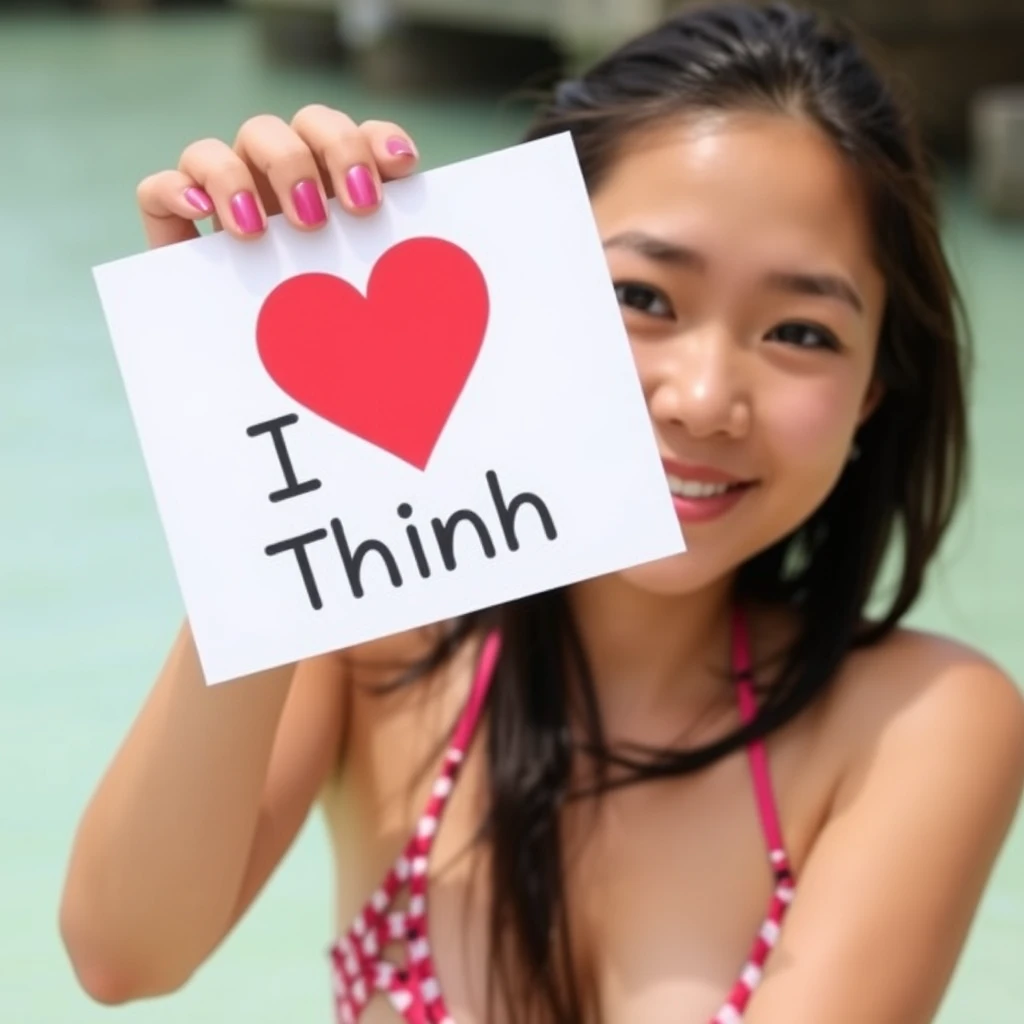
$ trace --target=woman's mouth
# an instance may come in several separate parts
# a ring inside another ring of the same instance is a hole
[[[676,513],[683,523],[698,523],[711,521],[731,510],[755,485],[754,481],[742,480],[708,467],[686,467],[675,464],[666,464],[666,475]]]

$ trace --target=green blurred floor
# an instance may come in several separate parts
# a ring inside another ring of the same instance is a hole
[[[196,20],[0,21],[0,307],[6,320],[0,339],[0,745],[0,864],[0,1022],[7,1024],[210,1022],[328,1021],[329,985],[323,953],[330,931],[326,853],[317,821],[310,826],[255,911],[185,993],[162,1002],[115,1012],[92,1006],[74,987],[56,937],[56,907],[68,841],[82,804],[149,685],[180,614],[179,600],[90,276],[92,265],[138,250],[141,241],[133,205],[135,182],[146,173],[172,163],[187,140],[209,134],[230,136],[244,117],[263,110],[287,115],[310,100],[404,123],[419,141],[428,165],[441,164],[513,142],[523,117],[488,100],[438,103],[373,97],[339,72],[266,70],[239,17]],[[1018,389],[1024,374],[1024,229],[999,229],[981,220],[960,183],[947,186],[948,237],[970,304],[981,353],[974,411],[977,451],[974,497],[916,622],[950,631],[985,648],[1024,680],[1024,636],[1018,588],[1024,576],[1022,418]],[[1015,982],[1024,950],[1024,825],[1003,858],[942,1018],[942,1024],[1017,1021]]]

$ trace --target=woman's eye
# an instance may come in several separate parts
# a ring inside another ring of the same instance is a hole
[[[779,340],[798,347],[814,349],[823,348],[835,351],[839,350],[840,345],[835,335],[830,331],[824,328],[813,324],[800,322],[790,322],[778,326],[769,333],[768,337],[774,340]]]
[[[651,316],[662,317],[669,317],[673,316],[672,308],[665,295],[656,289],[645,285],[627,282],[615,284],[615,291],[618,301],[621,306],[630,308]]]

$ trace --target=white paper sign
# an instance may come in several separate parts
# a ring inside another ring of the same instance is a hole
[[[683,541],[572,143],[559,135],[387,184],[382,212],[361,220],[334,209],[327,228],[303,234],[275,216],[263,241],[242,243],[221,233],[95,267],[95,277],[182,594],[208,681],[214,683],[678,553]]]

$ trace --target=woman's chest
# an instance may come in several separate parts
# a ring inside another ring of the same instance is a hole
[[[552,865],[540,865],[532,899],[516,902],[514,918],[521,934],[544,935],[560,920],[559,900],[565,909],[576,975],[584,992],[601,1010],[602,1024],[708,1024],[741,978],[769,912],[775,885],[746,757],[741,753],[694,777],[648,784],[569,808],[560,818],[561,860],[552,876]],[[412,934],[393,926],[390,946],[377,959],[417,976],[416,951],[429,954],[430,976],[454,1024],[502,1024],[506,1016],[487,1017],[487,995],[495,957],[491,915],[495,887],[509,884],[496,870],[487,844],[475,841],[490,791],[479,749],[470,752],[429,843],[421,900],[409,900],[414,887],[410,876],[380,909],[384,919],[406,924],[422,910]],[[431,770],[417,781],[411,764],[401,769],[397,752],[386,767],[374,759],[352,761],[344,783],[329,798],[326,809],[337,857],[337,908],[340,929],[357,919],[412,837],[422,831],[421,815],[437,782]],[[825,794],[806,782],[815,771],[798,771],[798,749],[782,744],[773,761],[774,786],[791,855],[798,866],[809,846]],[[383,993],[368,1001],[359,1024],[391,1024],[402,1019]],[[537,986],[520,978],[511,984],[522,986],[522,997]]]

